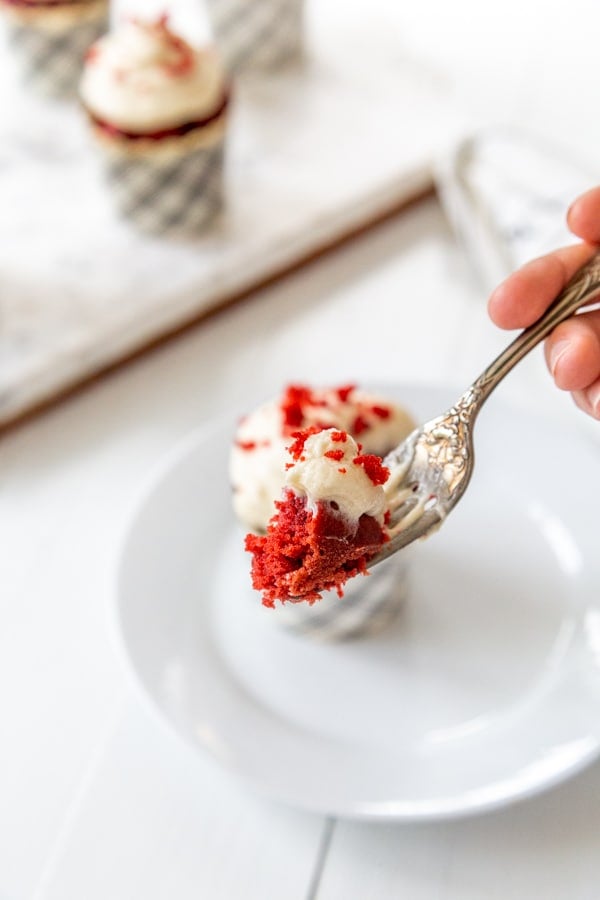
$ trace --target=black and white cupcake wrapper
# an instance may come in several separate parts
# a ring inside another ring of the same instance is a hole
[[[303,14],[304,0],[206,0],[215,40],[229,69],[238,72],[248,69],[267,69],[282,66],[299,58],[302,52],[303,36]]]
[[[116,155],[107,158],[106,173],[119,212],[144,232],[159,235],[192,235],[205,229],[223,208],[224,141],[216,145],[191,150],[178,156],[163,157]]]
[[[24,81],[35,91],[47,96],[64,97],[72,97],[76,95],[85,55],[90,46],[105,32],[108,26],[108,19],[104,15],[57,30],[41,27],[30,24],[10,22],[8,30],[9,40],[18,59]]]
[[[322,598],[311,606],[305,602],[277,604],[276,609],[265,613],[273,616],[276,624],[295,634],[309,637],[314,640],[326,642],[356,639],[372,636],[384,630],[392,624],[405,604],[408,594],[408,567],[405,555],[396,555],[374,567],[368,576],[357,575],[345,585],[343,597],[339,597],[335,591],[325,592]]]

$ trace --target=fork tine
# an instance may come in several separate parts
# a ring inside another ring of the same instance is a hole
[[[412,493],[409,496],[401,498],[397,501],[390,504],[391,519],[389,527],[394,528],[414,510],[420,503],[418,496]]]
[[[426,510],[410,524],[394,534],[388,542],[384,544],[377,554],[368,561],[368,567],[377,564],[413,542],[429,534],[442,524],[443,518],[438,508]]]
[[[430,495],[425,495],[421,492],[411,493],[411,495],[402,501],[397,508],[391,507],[392,519],[390,523],[389,530],[392,537],[401,530],[404,531],[420,520],[427,509],[430,499]]]

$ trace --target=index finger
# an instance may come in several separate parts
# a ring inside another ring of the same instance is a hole
[[[567,215],[567,222],[571,231],[579,237],[590,243],[600,243],[600,186],[588,191],[576,199],[569,209]]]
[[[579,268],[597,252],[597,247],[584,243],[562,248],[547,255],[533,260],[512,274],[493,291],[488,301],[488,312],[493,322],[498,326],[505,329],[525,328],[537,321]]]

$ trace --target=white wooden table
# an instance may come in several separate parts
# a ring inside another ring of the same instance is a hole
[[[227,312],[3,437],[0,447],[0,892],[1,900],[157,900],[161,898],[362,900],[369,898],[480,900],[511,897],[593,900],[600,895],[600,764],[546,795],[495,814],[441,825],[379,826],[332,821],[295,811],[258,797],[191,751],[146,713],[131,686],[114,645],[111,617],[115,552],[141,476],[182,436],[223,409],[243,411],[290,379],[307,379],[305,342],[312,341],[310,380],[325,383],[352,380],[451,382],[466,384],[507,340],[488,321],[483,303],[436,201],[429,202]],[[590,157],[600,146],[600,120],[592,121],[596,28],[583,25],[592,4],[575,1],[568,10],[546,3],[545,31],[532,31],[542,4],[507,4],[502,17],[462,0],[451,6],[426,0],[403,8],[406,47],[453,73],[466,101],[482,119],[494,115],[534,127]],[[506,400],[559,417],[566,427],[581,428],[580,416],[549,383],[539,352],[522,364],[501,389]],[[374,307],[391,322],[374,347],[363,340]],[[462,35],[461,16],[468,8],[477,43]],[[502,73],[506,41],[511,41],[513,65]],[[554,65],[563,44],[571,65]],[[333,339],[343,330],[345,352],[336,352]]]

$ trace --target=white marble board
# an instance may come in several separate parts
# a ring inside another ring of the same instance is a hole
[[[196,241],[184,242],[142,236],[115,216],[81,112],[76,105],[43,102],[22,92],[14,80],[9,52],[0,53],[2,118],[0,125],[0,425],[4,425],[207,313],[239,296],[388,214],[431,187],[433,157],[456,137],[462,127],[447,84],[404,54],[398,34],[387,25],[384,5],[342,17],[340,0],[321,0],[308,10],[308,55],[304,65],[281,74],[249,77],[238,83],[229,137],[226,215],[218,225]]]

